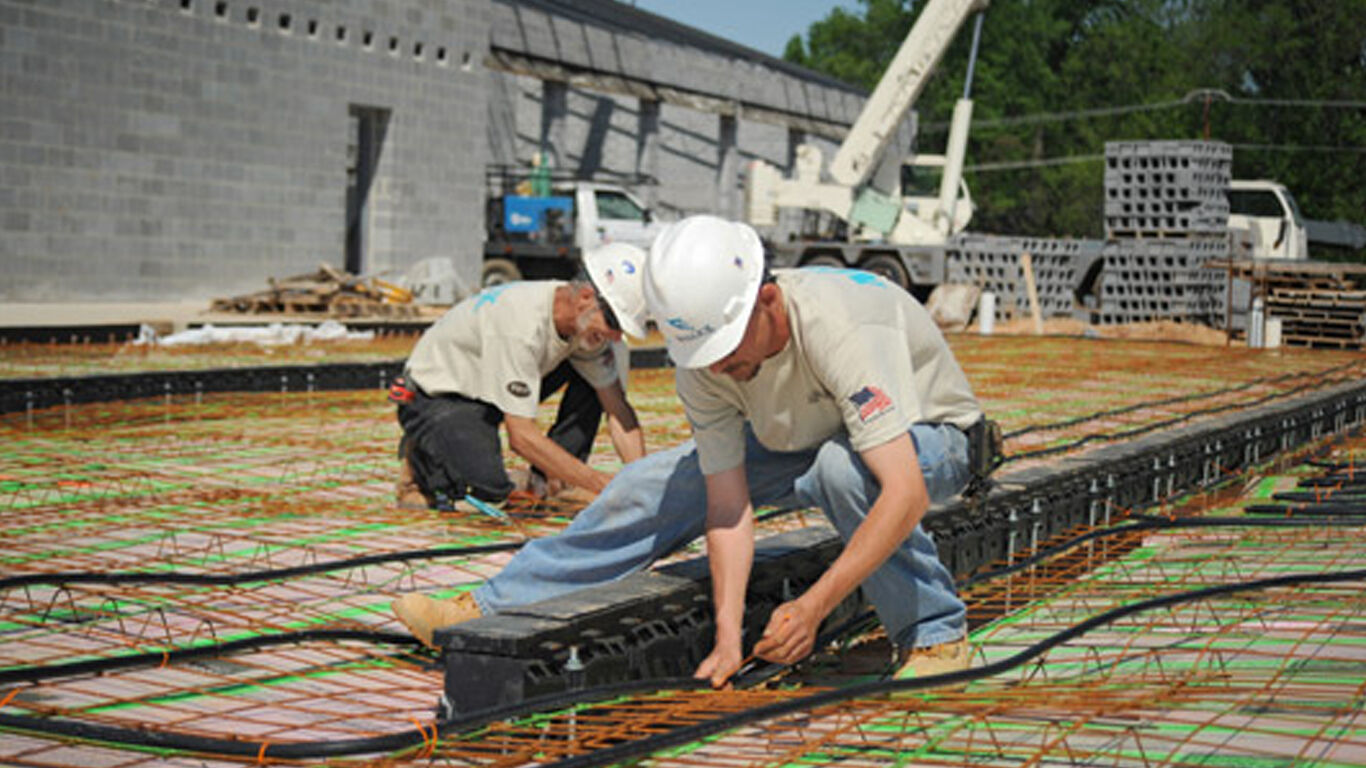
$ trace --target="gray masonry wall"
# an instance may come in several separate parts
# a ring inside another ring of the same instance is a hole
[[[743,213],[743,176],[750,161],[758,159],[787,169],[791,152],[789,130],[782,125],[739,118],[737,126],[737,160],[725,180],[721,179],[721,115],[667,103],[660,105],[655,176],[659,183],[655,187],[627,185],[666,217],[679,217],[700,212],[739,218]],[[637,166],[640,135],[640,100],[571,86],[566,97],[567,115],[561,134],[559,167],[610,177],[628,178],[648,170]],[[501,129],[490,137],[491,156],[499,163],[526,167],[541,145],[543,81],[533,77],[494,72],[491,80],[490,123]],[[831,158],[838,145],[827,138],[799,134],[799,138],[817,144]]]
[[[485,0],[103,0],[0,1],[0,300],[199,298],[265,289],[267,278],[314,271],[320,261],[343,267],[349,149],[355,142],[353,106],[386,111],[388,118],[370,198],[363,272],[401,268],[428,256],[452,256],[467,273],[477,270],[483,181],[487,72],[477,64],[486,49],[491,8]]]
[[[849,89],[728,48],[704,49],[567,17],[500,0],[0,0],[0,301],[204,299],[265,290],[268,278],[314,272],[320,263],[346,267],[348,177],[357,159],[358,109],[381,125],[374,179],[367,190],[359,272],[397,277],[425,258],[449,258],[467,284],[477,280],[484,232],[484,172],[490,164],[527,165],[553,125],[560,167],[621,176],[650,172],[661,183],[635,190],[665,217],[701,212],[740,217],[745,167],[756,157],[787,168],[794,138],[815,141],[832,155],[831,134],[851,124],[864,100]],[[505,53],[566,76],[512,74],[494,60]],[[658,126],[642,167],[641,124]],[[565,118],[547,123],[543,102],[547,90]],[[642,117],[641,82],[654,94]]]

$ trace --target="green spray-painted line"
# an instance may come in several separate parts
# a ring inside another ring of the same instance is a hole
[[[1265,500],[1275,493],[1278,480],[1277,476],[1271,476],[1267,477],[1263,477],[1256,485],[1251,494],[1252,498],[1258,500]]]

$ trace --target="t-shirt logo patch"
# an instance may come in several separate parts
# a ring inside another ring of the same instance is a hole
[[[520,381],[514,381],[507,384],[507,388],[508,392],[517,397],[526,397],[530,395],[531,391],[527,383]]]
[[[893,406],[891,399],[879,388],[875,386],[866,386],[848,398],[854,405],[858,407],[860,420],[865,423],[891,410]]]

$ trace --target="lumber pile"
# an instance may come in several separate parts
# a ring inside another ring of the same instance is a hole
[[[249,314],[281,314],[336,317],[410,317],[419,314],[411,292],[375,277],[359,277],[326,264],[320,264],[318,271],[282,278],[269,277],[267,290],[232,297],[213,299],[210,311]]]
[[[1212,267],[1231,271],[1234,277],[1250,281],[1254,295],[1263,297],[1267,317],[1282,319],[1282,341],[1288,345],[1353,349],[1366,349],[1366,265],[1315,261],[1272,260],[1255,262],[1241,261],[1215,263]]]

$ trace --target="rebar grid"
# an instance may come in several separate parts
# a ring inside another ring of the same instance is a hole
[[[1012,671],[953,690],[848,701],[801,711],[653,754],[647,762],[656,765],[797,765],[820,764],[1030,765],[1047,763],[1161,766],[1227,764],[1366,765],[1366,601],[1360,581],[1237,593],[1124,617],[1027,662]],[[1236,528],[1130,534],[1115,554],[1076,546],[1070,558],[1090,557],[1094,569],[1036,567],[963,594],[973,613],[1000,616],[973,634],[977,666],[1006,658],[1093,615],[1153,596],[1215,584],[1238,584],[1272,575],[1359,569],[1366,559],[1359,551],[1366,528]],[[602,714],[504,725],[477,734],[477,748],[461,739],[443,741],[435,754],[455,765],[510,765],[558,760],[727,715],[734,692],[682,692],[672,695],[676,711],[655,700],[618,703]],[[747,693],[739,711],[813,695],[810,687]],[[1202,494],[1168,510],[1173,515],[1228,511]],[[1004,613],[998,603],[1001,592],[1020,594],[1019,609]],[[1358,441],[1346,455],[1366,454],[1366,442]],[[603,731],[584,733],[600,722]]]
[[[509,523],[470,513],[397,509],[391,502],[397,427],[380,391],[187,396],[54,409],[0,418],[7,449],[0,459],[0,509],[6,529],[1,576],[25,573],[144,571],[228,574],[337,560],[357,554],[516,541],[554,531],[578,509],[574,502],[514,508]],[[349,738],[416,729],[429,734],[440,680],[427,655],[385,643],[309,640],[198,661],[177,662],[0,689],[9,711],[42,713],[103,723],[285,743],[312,738]],[[0,590],[0,669],[151,653],[329,627],[397,633],[386,604],[398,592],[416,590],[446,594],[472,586],[499,569],[510,554],[397,562],[228,586],[59,584]],[[631,702],[632,728],[611,731],[617,708],[601,707],[567,718],[541,717],[533,730],[491,728],[474,740],[454,733],[398,757],[402,761],[430,751],[446,763],[544,761],[672,726],[670,697],[655,697],[645,709]],[[1121,405],[1182,391],[1195,369],[1207,370],[1218,352],[1160,357],[1174,345],[1115,345],[1114,357],[1147,370],[1144,389],[1135,387]],[[132,752],[5,732],[0,759],[28,765],[143,764],[152,758]],[[1015,413],[1014,429],[1046,421],[1026,418],[1034,393],[997,380],[1058,360],[1062,347],[1047,339],[1034,349],[1003,339],[1001,356],[1020,358],[1017,370],[968,370],[978,390],[995,388],[1019,399],[988,401],[989,412]],[[675,444],[687,434],[667,371],[633,372],[632,392],[652,447]],[[1070,552],[1069,560],[1041,565],[1009,580],[1007,606],[1013,612],[1028,594],[1039,598],[1085,572],[1086,560]],[[734,712],[794,694],[783,691],[749,691],[733,705],[725,694],[689,693],[680,722],[696,722],[712,711]],[[1083,418],[1096,410],[1092,401],[1073,400],[1053,413],[1081,421],[1053,435],[1062,440],[1110,430],[1113,424]],[[1251,359],[1219,367],[1223,388],[1242,375],[1267,378],[1270,367]],[[969,600],[975,624],[992,620],[989,602],[1002,594],[997,584]],[[1198,399],[1137,416],[1137,422],[1207,405]],[[616,466],[604,439],[598,442],[592,462],[608,470]],[[1238,398],[1295,387],[1285,380],[1242,390]],[[1300,370],[1342,369],[1317,355]],[[1088,544],[1110,556],[1125,549],[1121,541]],[[1088,393],[1094,385],[1057,376],[1055,397],[1069,381]],[[1104,380],[1119,364],[1093,362],[1092,369]],[[203,761],[171,752],[160,759],[197,765]],[[796,762],[818,762],[814,752],[792,752]],[[834,733],[862,734],[866,726],[845,725]],[[844,724],[861,722],[835,707]]]

